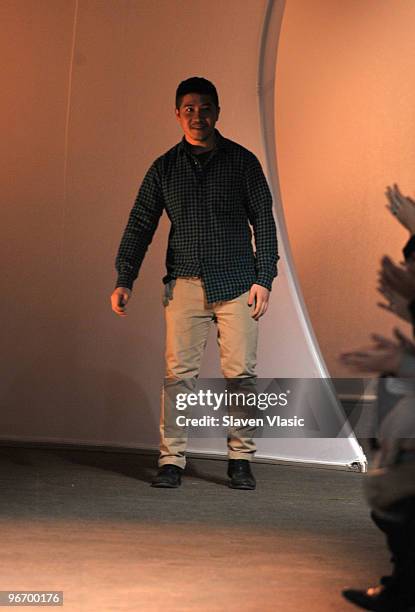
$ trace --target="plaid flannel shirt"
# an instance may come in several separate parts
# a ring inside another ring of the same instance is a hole
[[[200,276],[203,280],[208,303],[236,298],[256,283],[270,289],[277,272],[278,250],[276,228],[272,210],[272,197],[260,164],[255,155],[240,145],[224,137],[215,129],[215,147],[202,165],[184,136],[178,144],[156,159],[147,172],[140,187],[123,234],[116,259],[117,279],[116,287],[126,287],[131,289],[158,224],[161,214],[165,209],[171,223],[166,258],[167,275],[163,279],[164,283],[180,276]],[[254,233],[256,253],[253,248],[251,225]]]

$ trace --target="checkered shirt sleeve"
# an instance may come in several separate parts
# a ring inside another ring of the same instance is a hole
[[[146,174],[140,187],[123,234],[116,259],[116,268],[118,272],[116,287],[125,287],[131,289],[140,269],[142,262],[156,230],[159,220],[164,208],[164,202],[156,162],[154,162]]]
[[[247,209],[249,220],[253,228],[255,241],[257,274],[256,283],[265,287],[270,291],[273,280],[278,274],[277,267],[277,263],[279,259],[276,228],[272,210],[272,197],[260,163],[254,154],[250,154],[246,166]]]

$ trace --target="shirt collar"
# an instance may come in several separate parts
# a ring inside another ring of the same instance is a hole
[[[214,131],[215,135],[215,141],[216,149],[221,149],[226,150],[227,146],[227,141],[225,139],[215,127]],[[180,153],[186,152],[191,152],[191,146],[183,135],[182,139],[178,145],[178,149]]]

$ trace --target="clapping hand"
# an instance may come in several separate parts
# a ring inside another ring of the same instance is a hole
[[[388,257],[386,256],[382,258],[381,267],[379,274],[379,286],[381,290],[390,293],[391,295],[396,293],[408,301],[415,299],[415,261],[407,261],[404,266],[398,266]]]
[[[415,345],[396,328],[394,331],[395,341],[391,340],[383,336],[373,333],[371,337],[375,344],[369,348],[340,354],[340,361],[345,365],[358,372],[397,373],[401,359],[405,351],[415,352]]]
[[[409,309],[408,308],[408,300],[399,293],[390,287],[390,284],[383,280],[380,273],[379,283],[377,290],[387,302],[378,302],[377,305],[387,311],[399,317],[405,321],[411,323],[412,321]]]
[[[405,228],[409,231],[411,235],[415,234],[415,200],[414,200],[408,196],[404,196],[401,192],[396,182],[393,186],[387,186],[385,194],[388,200],[386,207]]]

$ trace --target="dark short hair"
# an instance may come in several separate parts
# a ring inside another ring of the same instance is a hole
[[[219,101],[217,91],[214,85],[207,79],[200,77],[191,77],[181,82],[177,88],[176,93],[176,108],[179,108],[183,98],[186,94],[193,93],[197,93],[203,95],[210,95],[217,108],[219,107]]]

